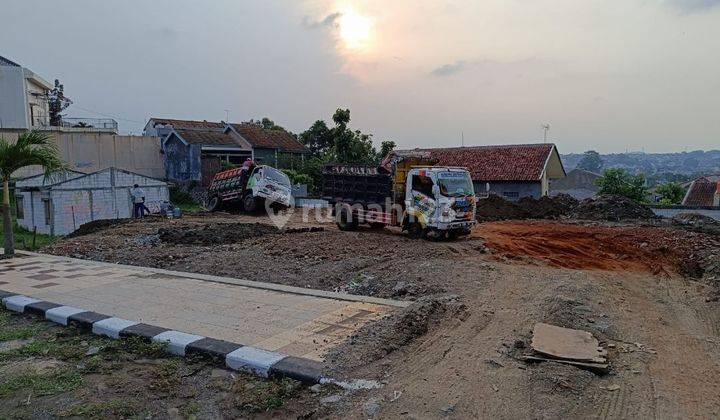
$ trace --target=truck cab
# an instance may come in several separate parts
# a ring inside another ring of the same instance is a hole
[[[223,205],[231,203],[239,203],[245,212],[253,213],[260,209],[266,201],[274,206],[287,207],[292,206],[291,184],[288,176],[278,169],[265,165],[254,165],[249,168],[236,168],[217,173],[208,189],[208,197],[206,203],[206,208],[211,211],[217,210]]]
[[[469,172],[464,168],[429,166],[425,167],[412,167],[407,174],[405,189],[405,215],[402,226],[413,236],[425,235],[429,237],[442,237],[447,232],[448,236],[455,237],[461,235],[468,234],[475,223],[475,197],[473,185]]]

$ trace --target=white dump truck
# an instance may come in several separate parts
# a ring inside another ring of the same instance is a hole
[[[460,235],[468,234],[475,223],[476,202],[473,185],[469,172],[465,168],[423,165],[428,160],[418,159],[406,159],[377,166],[327,164],[323,171],[322,184],[322,197],[332,205],[337,224],[341,230],[354,230],[361,224],[367,224],[374,228],[381,228],[388,225],[399,226],[411,236],[432,239],[455,238]]]

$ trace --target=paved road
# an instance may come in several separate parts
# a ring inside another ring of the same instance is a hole
[[[289,291],[275,290],[282,286],[184,273],[79,260],[39,254],[22,254],[17,258],[0,261],[0,289],[10,292],[180,331],[229,341],[299,357],[322,361],[329,350],[366,323],[376,320],[386,315],[405,302],[369,300],[374,303],[342,300],[327,296],[343,296],[321,291],[285,288]]]

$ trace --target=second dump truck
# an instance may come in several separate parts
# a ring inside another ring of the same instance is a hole
[[[464,168],[433,165],[428,158],[408,156],[400,157],[392,155],[379,166],[329,164],[325,166],[322,175],[322,197],[331,204],[336,221],[341,230],[355,230],[361,222],[378,229],[387,226],[399,226],[413,237],[423,237],[431,239],[453,238],[470,233],[470,229],[475,225],[475,214],[476,202],[473,185],[469,172]]]

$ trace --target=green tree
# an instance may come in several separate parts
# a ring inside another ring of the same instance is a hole
[[[317,121],[307,130],[300,134],[299,138],[302,143],[311,150],[312,156],[340,163],[350,163],[369,164],[376,163],[377,153],[372,143],[372,135],[363,133],[359,130],[351,130],[348,126],[350,122],[350,110],[338,108],[332,117],[335,126],[330,129],[324,121]]]
[[[679,184],[675,182],[668,182],[657,187],[656,191],[661,197],[659,201],[662,204],[680,204],[685,196],[685,189]]]
[[[67,108],[72,102],[64,96],[64,85],[60,84],[59,80],[55,78],[54,87],[50,92],[48,96],[48,102],[49,122],[51,126],[60,126],[62,121],[62,116],[61,112]]]
[[[643,174],[633,175],[624,169],[615,168],[605,170],[602,176],[596,179],[595,183],[599,188],[598,193],[602,195],[618,195],[627,197],[637,202],[643,202],[647,201],[647,189],[645,185],[645,178]]]
[[[593,150],[590,150],[585,152],[582,159],[578,162],[577,168],[593,172],[599,173],[604,165],[604,163],[599,153]]]
[[[46,176],[55,171],[67,169],[67,165],[62,161],[57,147],[46,133],[34,130],[22,133],[14,144],[0,136],[0,175],[3,185],[3,202],[2,206],[3,214],[4,248],[5,256],[12,257],[14,252],[13,224],[10,212],[10,203],[9,184],[12,174],[19,169],[29,166],[38,165],[43,167]]]
[[[312,156],[319,156],[329,152],[330,148],[334,147],[334,142],[330,130],[325,122],[317,119],[309,129],[300,134],[299,141],[309,149]]]
[[[395,149],[396,145],[397,144],[393,141],[382,141],[380,150],[378,154],[378,161],[382,161],[389,153]]]

